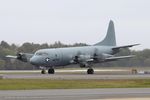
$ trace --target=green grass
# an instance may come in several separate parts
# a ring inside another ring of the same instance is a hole
[[[76,89],[83,88],[81,89],[88,88],[150,88],[150,79],[146,79],[130,80],[56,80],[40,79],[1,79],[0,82],[0,90],[20,90],[37,89]]]

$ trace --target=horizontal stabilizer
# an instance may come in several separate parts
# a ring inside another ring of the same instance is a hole
[[[111,49],[113,50],[117,50],[118,49],[131,47],[136,46],[141,44],[134,44],[132,45],[120,46],[118,46]]]

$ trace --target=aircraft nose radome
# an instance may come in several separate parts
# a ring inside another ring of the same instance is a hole
[[[32,65],[36,65],[36,60],[32,57],[30,60],[30,62]]]

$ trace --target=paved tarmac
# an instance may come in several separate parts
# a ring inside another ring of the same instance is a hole
[[[1,78],[10,79],[51,79],[62,80],[60,79],[65,80],[65,79],[67,80],[74,79],[72,80],[83,79],[150,79],[150,74],[138,74],[134,75],[130,73],[132,72],[128,70],[118,70],[114,69],[116,70],[96,70],[95,74],[92,75],[88,75],[86,74],[86,70],[56,70],[56,73],[54,75],[50,74],[40,74],[40,70],[36,71],[32,70],[34,71],[0,71],[1,75],[0,73]]]
[[[131,75],[133,74],[127,75],[120,75],[122,74],[118,75],[119,74],[115,75],[106,75],[96,74],[92,75],[82,74],[56,74],[52,75],[46,74],[44,75],[36,73],[31,73],[33,74],[29,73],[31,74],[1,74],[2,77],[6,79],[47,79],[62,80],[71,80],[84,79],[88,79],[86,80],[91,79],[150,79],[150,75],[149,74],[141,75]]]
[[[144,100],[143,98],[147,98],[145,100],[150,100],[150,88],[118,88],[115,88],[111,89],[61,89],[43,90],[14,90],[0,91],[0,100],[103,100],[107,99],[110,100],[114,98],[119,98],[116,100],[121,100],[123,98],[129,98],[125,100],[128,100],[130,98],[141,98],[141,100]]]

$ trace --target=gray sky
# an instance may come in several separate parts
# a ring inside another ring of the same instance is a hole
[[[142,45],[132,48],[137,50],[141,49],[150,48],[150,0],[0,0],[0,41],[3,40],[9,43],[21,44],[25,42],[44,43],[53,43],[56,41],[60,41],[65,44],[81,43],[93,44],[103,39],[106,33],[109,21],[111,19],[114,21],[116,30],[117,45],[125,45],[139,43]]]

